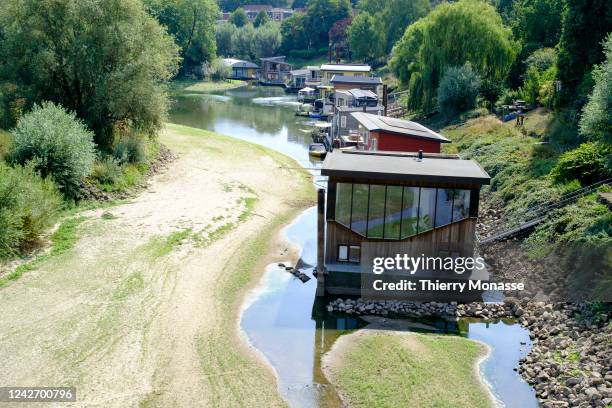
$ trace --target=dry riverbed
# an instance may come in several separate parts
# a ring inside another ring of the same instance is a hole
[[[87,218],[78,226],[78,239],[73,248],[46,259],[19,279],[0,289],[0,307],[3,317],[0,321],[0,378],[14,386],[77,386],[78,406],[122,407],[221,406],[284,406],[277,392],[274,375],[238,334],[237,320],[242,297],[268,262],[290,258],[286,245],[276,240],[278,230],[304,208],[311,205],[314,197],[309,174],[287,168],[297,167],[290,159],[261,147],[203,131],[169,124],[160,140],[179,156],[166,172],[153,178],[148,189],[131,201],[109,208],[78,214]]]

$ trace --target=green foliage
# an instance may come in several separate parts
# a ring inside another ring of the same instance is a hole
[[[231,68],[220,58],[218,58],[213,61],[207,69],[206,73],[209,79],[213,81],[220,81],[231,76],[232,72]]]
[[[599,142],[589,142],[582,144],[577,148],[561,155],[551,174],[556,182],[567,182],[573,180],[579,180],[584,186],[598,181],[612,177],[612,168],[610,165],[610,160],[612,153],[612,149],[611,145]]]
[[[590,92],[590,88],[584,89],[585,93],[579,89],[581,84],[594,64],[598,64],[603,61],[602,42],[612,26],[612,3],[608,0],[572,0],[566,2],[562,23],[562,33],[559,44],[558,76],[562,83],[562,104],[580,109],[586,101],[586,95]]]
[[[130,136],[122,139],[118,142],[113,151],[113,156],[119,163],[124,164],[124,163],[141,164],[145,163],[147,159],[146,154],[145,142],[142,139],[135,136]]]
[[[383,56],[385,52],[384,46],[385,40],[384,36],[383,22],[379,19],[366,12],[362,12],[355,17],[348,30],[348,39],[350,48],[355,58],[371,62]]]
[[[52,176],[62,192],[69,197],[75,197],[80,187],[82,179],[90,174],[95,157],[95,145],[93,141],[93,135],[74,114],[66,112],[62,107],[49,102],[44,102],[41,106],[35,105],[32,111],[21,118],[16,127],[12,132],[13,142],[13,148],[10,154],[10,161],[23,165],[31,162],[43,177]]]
[[[477,72],[473,70],[470,64],[466,64],[460,67],[451,67],[447,69],[441,81],[438,90],[438,102],[441,113],[450,116],[474,108],[475,106],[481,83],[481,79]]]
[[[141,1],[137,0],[4,0],[0,11],[0,26],[2,30],[0,37],[0,80],[14,83],[29,105],[47,100],[53,101],[76,113],[95,132],[97,144],[107,147],[112,143],[114,129],[129,127],[152,133],[163,125],[168,103],[163,83],[173,76],[178,64],[178,48],[172,38],[158,22],[147,13]]]
[[[232,24],[228,23],[221,23],[217,28],[217,37],[219,41],[219,51],[220,55],[233,57],[250,60],[275,55],[281,46],[282,40],[281,32],[279,24],[272,21],[256,28],[250,24],[237,28]]]
[[[379,21],[384,22],[380,36],[385,40],[385,52],[390,52],[395,43],[401,38],[408,26],[427,14],[431,8],[429,0],[359,0],[357,4],[358,9],[376,17]]]
[[[589,95],[587,104],[583,108],[580,123],[580,133],[587,138],[594,140],[600,140],[608,143],[612,143],[612,45],[612,34],[609,34],[604,44],[604,50],[606,57],[605,61],[601,64],[595,67],[593,71],[593,76],[595,83],[592,93]]]
[[[0,129],[0,162],[4,160],[7,155],[10,151],[12,146],[12,142],[10,133]]]
[[[229,19],[229,22],[239,28],[245,26],[250,23],[249,22],[248,17],[245,11],[242,7],[235,9],[232,13]]]
[[[294,13],[293,16],[283,21],[280,28],[282,36],[282,48],[283,52],[288,53],[292,50],[304,50],[311,51],[314,49],[319,49],[328,45],[329,37],[329,33],[332,27],[337,21],[345,19],[351,16],[351,6],[349,0],[309,0],[306,13]]]
[[[537,105],[537,104],[551,108],[555,92],[554,89],[554,82],[557,74],[556,59],[556,54],[553,49],[545,48],[534,51],[525,61],[527,68],[524,78],[523,84],[519,91],[519,96],[530,104]]]
[[[255,19],[254,20],[253,24],[256,28],[266,24],[270,21],[270,19],[266,11],[262,10],[257,14],[257,15]]]
[[[522,47],[520,54],[511,68],[507,82],[511,87],[517,87],[521,85],[523,76],[526,69],[526,58],[536,50],[543,48],[552,48],[556,46],[561,35],[561,22],[565,1],[553,0],[518,0],[513,2],[508,14],[508,21],[513,30],[516,39],[521,43]]]
[[[483,79],[494,81],[503,81],[518,52],[519,45],[513,41],[511,31],[503,25],[501,18],[492,6],[482,1],[474,0],[461,0],[455,3],[443,3],[426,16],[408,27],[404,35],[394,47],[391,65],[396,74],[403,84],[409,87],[411,96],[409,103],[410,108],[428,111],[435,107],[438,86],[442,76],[448,67],[461,65],[470,62],[475,70],[479,72]]]
[[[52,225],[61,203],[61,198],[54,183],[49,179],[43,179],[37,174],[32,165],[10,167],[0,161],[0,226],[0,258],[5,258],[16,254],[21,250],[38,240],[43,231]]]
[[[169,0],[145,0],[152,14],[156,16],[160,23],[166,27],[180,48],[180,54],[182,58],[182,72],[185,73],[192,69],[212,60],[216,55],[215,23],[220,10],[214,0],[183,0],[179,1]]]
[[[117,183],[120,179],[122,175],[122,170],[120,166],[117,161],[112,157],[105,157],[95,162],[91,176],[91,178],[100,184],[105,184],[109,185]]]
[[[235,38],[237,29],[236,26],[228,22],[227,22],[216,25],[216,33],[217,53],[219,56],[228,57],[233,55],[234,46],[233,41]]]

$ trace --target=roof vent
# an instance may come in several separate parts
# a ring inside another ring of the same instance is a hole
[[[421,162],[423,159],[423,150],[419,150],[418,153],[418,157],[417,155],[416,161]]]

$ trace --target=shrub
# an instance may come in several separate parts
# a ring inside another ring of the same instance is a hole
[[[206,73],[210,80],[215,81],[220,81],[226,78],[231,76],[231,69],[222,59],[218,58],[211,62],[211,64],[206,68]]]
[[[441,112],[447,115],[451,115],[471,109],[476,106],[476,99],[479,92],[481,81],[480,77],[476,71],[472,69],[471,64],[466,64],[460,67],[451,67],[447,69],[440,83],[438,90],[438,102]]]
[[[2,130],[0,130],[0,161],[4,160],[11,148],[11,138],[9,133]]]
[[[581,145],[577,148],[561,155],[557,163],[550,173],[556,182],[566,182],[574,180],[580,181],[583,185],[587,185],[608,178],[612,176],[612,170],[609,163],[612,148],[608,144],[589,142]]]
[[[95,162],[91,176],[95,180],[100,184],[115,184],[122,176],[122,170],[120,166],[117,162],[113,157],[106,157],[102,159]]]
[[[79,190],[82,179],[90,174],[95,157],[95,145],[93,141],[93,133],[89,131],[81,121],[76,118],[75,114],[66,112],[61,106],[49,102],[45,102],[40,106],[35,105],[32,111],[22,117],[12,132],[13,140],[13,148],[10,154],[11,161],[22,165],[30,162],[34,163],[35,168],[43,177],[52,176],[62,192],[69,197],[75,197]]]
[[[144,141],[142,139],[135,137],[126,137],[119,142],[115,147],[113,153],[114,157],[120,164],[129,163],[140,164],[146,162],[146,154]]]
[[[61,198],[54,183],[49,179],[42,179],[34,170],[32,164],[25,167],[18,166],[12,167],[0,162],[0,226],[0,258],[5,258],[16,253],[38,239],[41,233],[53,223],[54,217],[61,204]]]

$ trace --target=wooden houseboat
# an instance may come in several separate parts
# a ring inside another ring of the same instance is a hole
[[[230,67],[232,71],[231,76],[227,79],[246,80],[256,80],[259,70],[259,66],[253,63],[248,61],[230,58],[223,59],[224,64]]]
[[[292,66],[285,62],[285,56],[278,56],[276,57],[261,58],[260,84],[265,85],[280,86],[284,86],[289,79],[291,74]]]
[[[358,135],[359,122],[350,114],[354,112],[364,112],[376,115],[382,115],[384,108],[379,102],[379,98],[377,94],[371,90],[355,89],[337,90],[334,93],[334,113],[332,119],[332,135],[334,139],[342,140],[342,138],[351,135]]]
[[[440,153],[442,143],[450,143],[449,139],[420,124],[411,121],[377,115],[365,112],[352,112],[350,114],[358,124],[358,130],[361,137],[364,141],[364,150],[373,151],[392,151],[415,152],[420,150],[426,153]]]
[[[484,272],[475,268],[462,274],[447,271],[423,269],[412,275],[404,271],[391,270],[382,275],[372,274],[374,259],[378,257],[394,257],[399,254],[415,257],[423,255],[433,257],[474,257],[480,186],[490,183],[490,176],[474,161],[460,159],[457,155],[387,152],[346,151],[337,149],[328,153],[321,170],[322,175],[329,177],[327,191],[319,189],[318,214],[317,294],[376,296],[370,285],[372,278],[383,276],[387,279],[412,280],[428,277],[450,281],[471,279]],[[415,292],[407,295],[415,299],[427,295]]]

